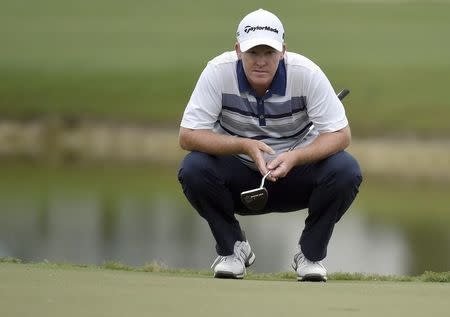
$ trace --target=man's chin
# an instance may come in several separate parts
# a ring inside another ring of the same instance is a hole
[[[254,78],[251,80],[251,84],[252,86],[256,86],[260,87],[262,86],[269,87],[271,83],[271,79],[268,79],[267,76],[266,77],[260,78]]]

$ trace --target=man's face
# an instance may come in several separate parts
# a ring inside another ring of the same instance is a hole
[[[243,64],[244,71],[249,82],[258,95],[263,95],[270,86],[278,67],[279,62],[283,57],[285,49],[283,47],[283,52],[280,52],[269,46],[263,45],[256,46],[244,52],[240,52],[239,44],[236,44],[236,51]]]

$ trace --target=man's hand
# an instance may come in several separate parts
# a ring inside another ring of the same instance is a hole
[[[345,149],[349,145],[351,137],[351,133],[348,126],[340,130],[333,132],[320,134],[312,143],[304,147],[282,153],[273,160],[267,164],[267,169],[272,171],[271,172],[270,176],[276,180],[277,179],[286,176],[293,167],[321,160],[337,152]]]
[[[289,172],[295,165],[295,153],[291,152],[284,152],[277,156],[274,160],[270,161],[267,165],[267,169],[271,171],[270,175],[272,179],[270,180],[275,181],[279,178],[285,177]]]
[[[254,161],[262,176],[265,175],[268,171],[264,158],[263,153],[267,153],[271,155],[275,154],[274,150],[268,145],[261,141],[250,139],[224,135],[216,133],[211,130],[194,130],[181,127],[180,129],[179,140],[181,148],[190,151],[198,151],[215,155],[225,155],[246,154]],[[268,176],[268,179],[273,181],[275,179]]]
[[[264,152],[272,155],[276,153],[271,147],[264,143],[265,142],[249,139],[242,139],[242,152],[252,158],[261,174],[262,175],[266,175],[269,170],[267,167],[263,154]],[[270,174],[267,178],[272,181],[276,180]]]

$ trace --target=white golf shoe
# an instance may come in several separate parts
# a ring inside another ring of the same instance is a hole
[[[321,261],[311,261],[306,258],[301,251],[295,255],[292,264],[293,269],[297,272],[297,281],[321,281],[326,282],[327,278],[327,272]]]
[[[214,278],[227,278],[242,279],[246,273],[246,268],[253,264],[255,260],[255,254],[253,253],[249,244],[247,241],[236,241],[234,247],[234,253],[230,255],[226,256],[218,256],[210,267],[214,269]]]

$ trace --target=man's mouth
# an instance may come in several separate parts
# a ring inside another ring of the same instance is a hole
[[[254,70],[255,73],[263,74],[268,73],[266,71],[262,70]]]

